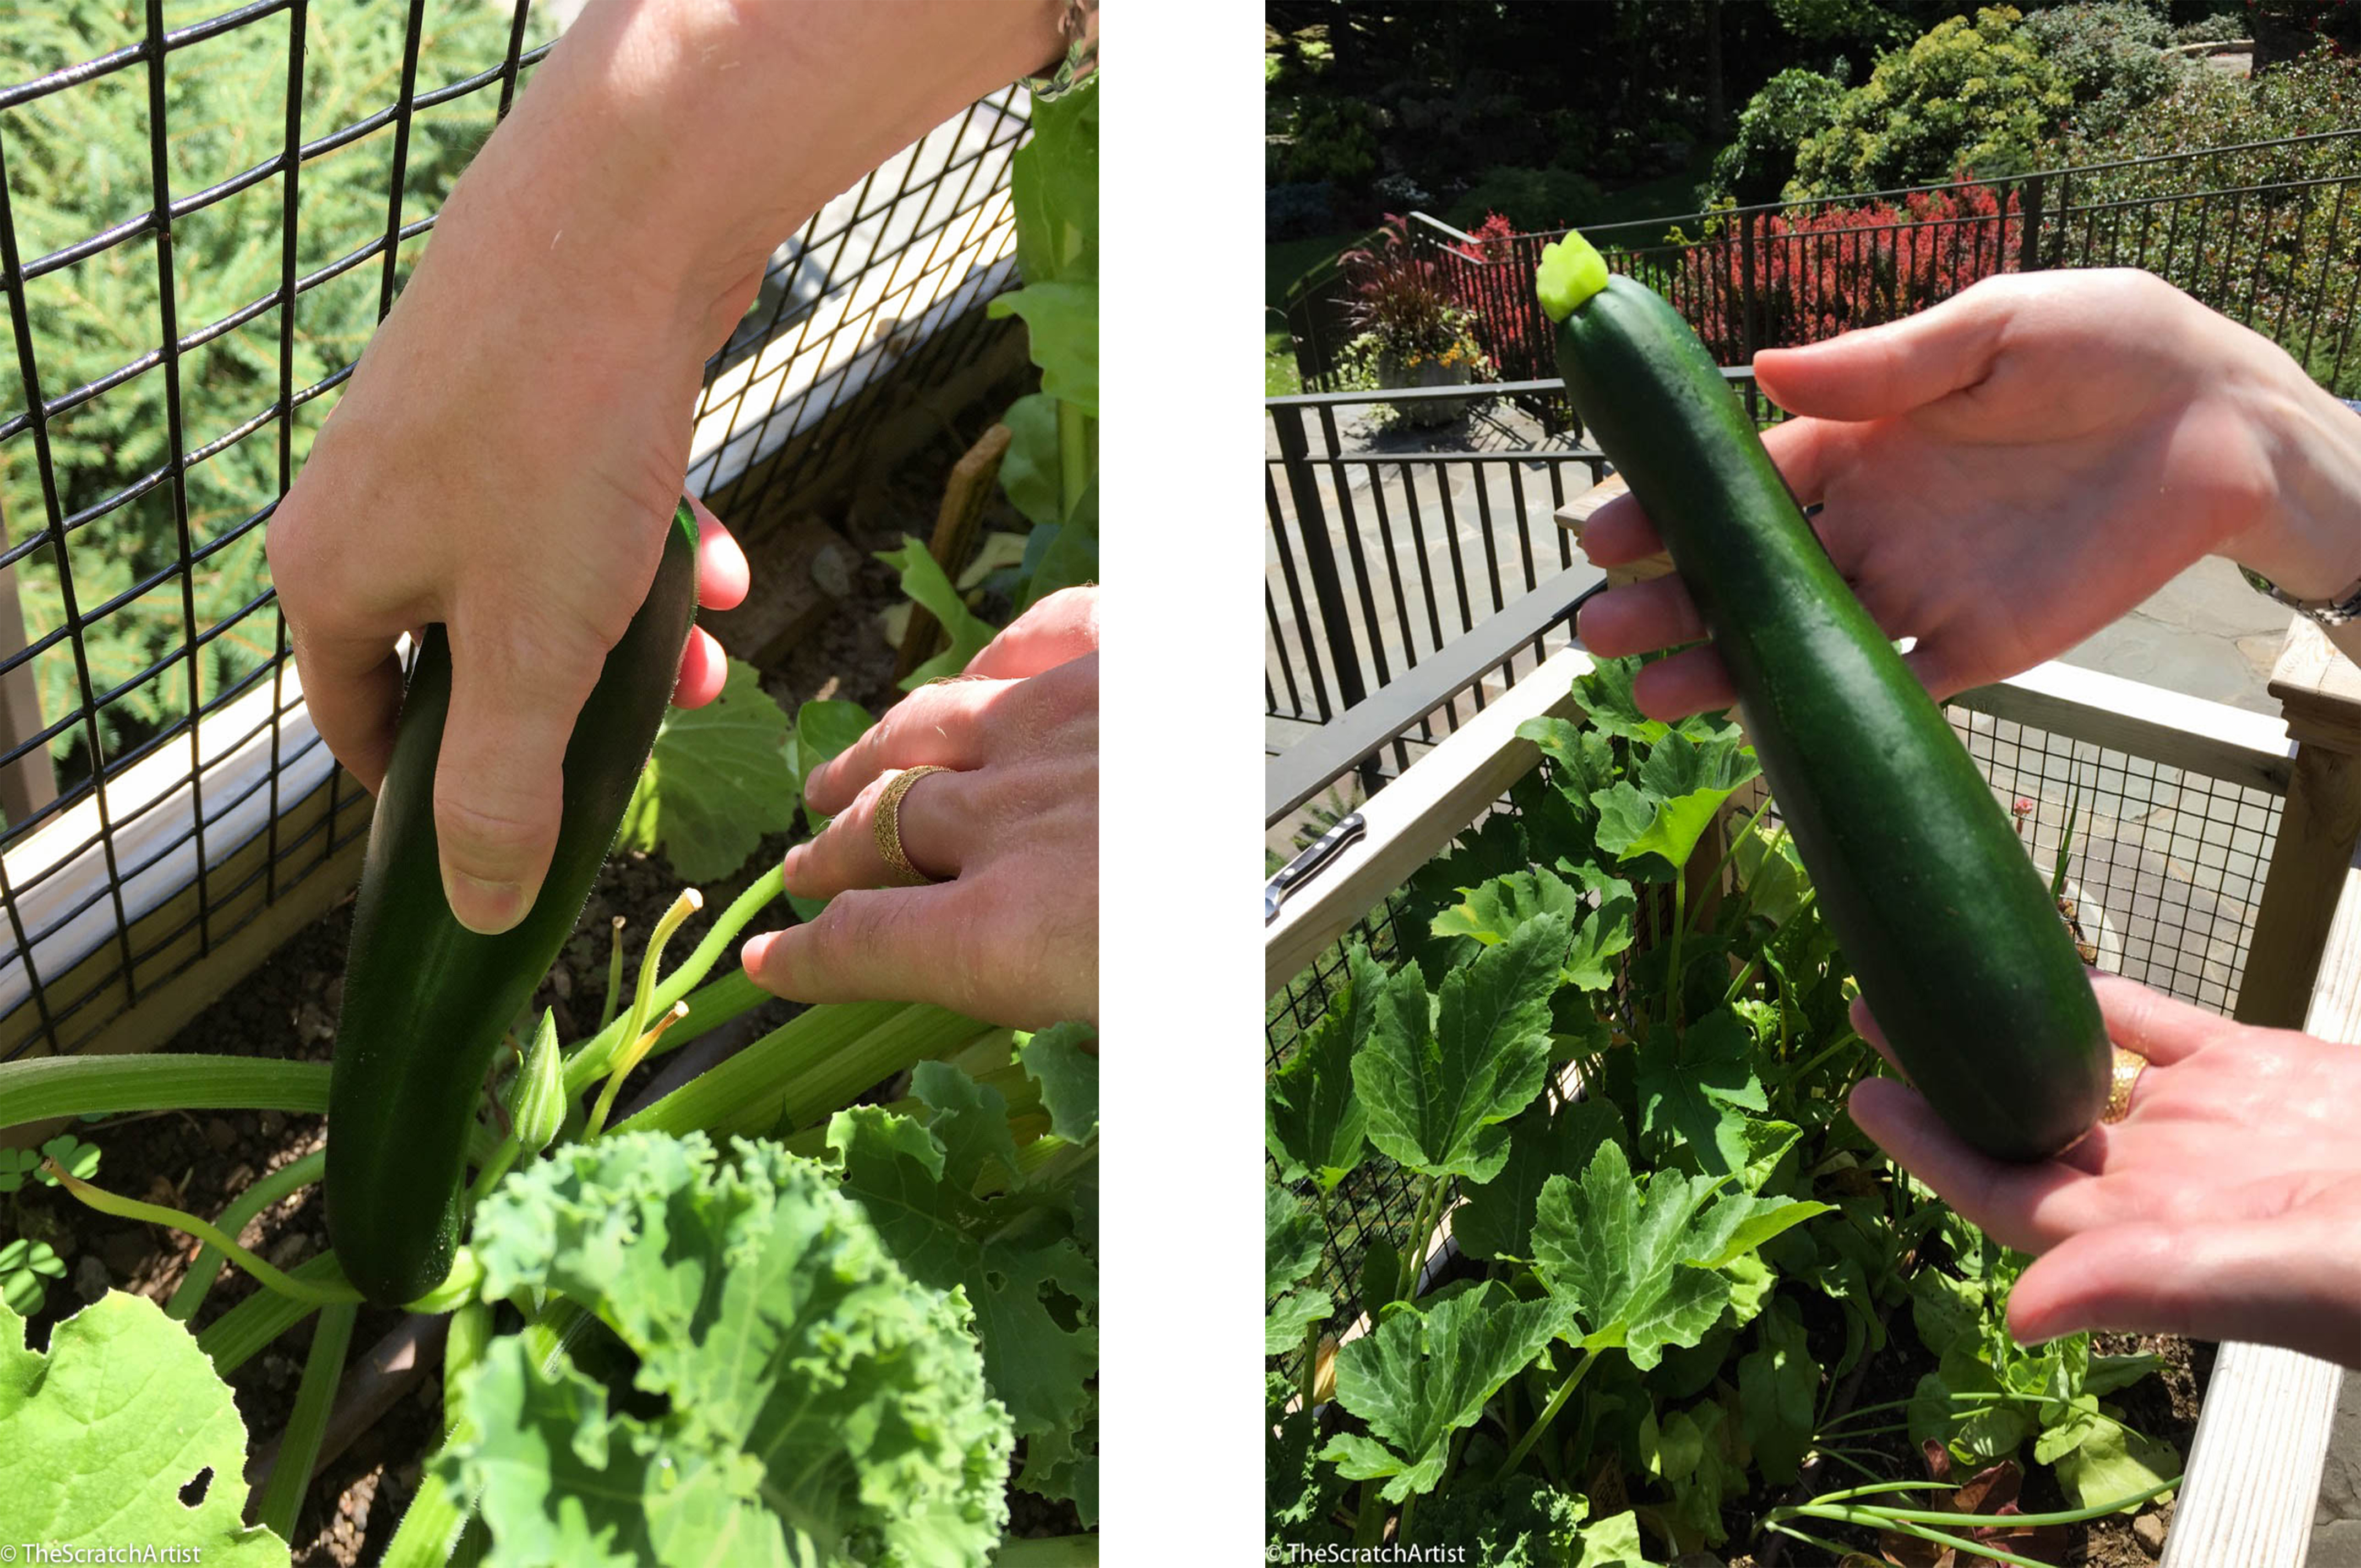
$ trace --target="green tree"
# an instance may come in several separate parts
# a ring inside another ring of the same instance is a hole
[[[1935,182],[1963,169],[1986,177],[2023,170],[2040,162],[2041,149],[2072,108],[2073,94],[2060,71],[2046,59],[2019,25],[2019,12],[2005,6],[1982,9],[1973,20],[1953,16],[1879,61],[1869,81],[1840,98],[1827,127],[1806,138],[1799,148],[1789,197],[1834,195]]]
[[[191,670],[174,652],[199,638],[194,700],[209,703],[274,654],[277,628],[269,614],[239,616],[266,588],[261,529],[249,523],[280,492],[281,450],[299,467],[334,394],[313,399],[279,429],[280,311],[276,305],[179,357],[182,452],[253,429],[184,472],[189,551],[184,602],[179,513],[170,479],[71,530],[67,540],[72,598],[110,757],[192,709]],[[172,302],[183,339],[273,294],[280,285],[282,224],[295,224],[298,276],[308,275],[385,236],[394,130],[390,126],[302,165],[297,214],[286,214],[283,178],[275,175],[174,222]],[[135,64],[0,115],[17,246],[27,262],[152,209],[148,65]],[[284,148],[289,24],[282,14],[170,52],[163,69],[167,175],[175,202],[268,160]],[[164,296],[155,238],[143,234],[32,281],[24,290],[41,392],[48,401],[119,372],[162,344]],[[58,506],[66,517],[99,508],[171,462],[167,371],[157,365],[50,419],[49,433]],[[313,0],[306,23],[302,135],[313,141],[379,112],[400,97],[406,7]],[[19,81],[137,43],[145,29],[140,8],[113,0],[0,5],[0,80]],[[374,257],[302,295],[294,317],[291,389],[299,393],[357,359],[379,319],[383,263]],[[414,115],[403,180],[403,222],[434,213],[494,122],[496,87]],[[422,92],[497,64],[506,53],[511,6],[493,0],[429,7],[417,78]],[[0,444],[0,510],[11,540],[25,540],[50,523],[32,435]],[[66,589],[52,544],[17,565],[28,639],[66,626]],[[54,723],[84,702],[71,648],[63,643],[37,659],[45,718]],[[217,14],[215,0],[166,5],[168,28]],[[0,419],[26,408],[21,379],[0,379]],[[57,752],[88,767],[79,724],[57,737]],[[415,258],[423,236],[401,247],[398,275]]]
[[[1733,139],[1714,158],[1710,178],[1710,200],[1731,199],[1744,205],[1773,201],[1795,175],[1798,150],[1806,141],[1829,127],[1846,90],[1841,77],[1792,67],[1777,74],[1754,94],[1739,115]]]

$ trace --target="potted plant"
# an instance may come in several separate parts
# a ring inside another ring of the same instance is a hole
[[[1340,258],[1350,291],[1346,320],[1358,333],[1345,351],[1367,369],[1375,385],[1384,389],[1467,385],[1489,366],[1475,338],[1473,313],[1454,302],[1452,290],[1436,259],[1420,253],[1409,236],[1405,218],[1389,214],[1374,243],[1345,253]],[[1443,424],[1462,415],[1467,403],[1460,400],[1414,401],[1398,407],[1398,417],[1413,425]]]

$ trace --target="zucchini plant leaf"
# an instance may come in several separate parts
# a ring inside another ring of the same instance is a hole
[[[1335,1364],[1338,1402],[1367,1424],[1370,1435],[1339,1435],[1324,1452],[1350,1479],[1385,1479],[1382,1496],[1392,1503],[1432,1489],[1442,1477],[1453,1435],[1477,1420],[1492,1396],[1536,1356],[1564,1325],[1565,1309],[1555,1299],[1518,1300],[1496,1282],[1487,1281],[1475,1288],[1385,1313],[1375,1331],[1341,1348]]]
[[[1097,477],[1092,477],[1062,521],[1037,528],[1027,537],[1022,563],[1022,587],[1014,598],[1013,610],[1017,615],[1040,599],[1060,589],[1097,582],[1099,576],[1099,508]]]
[[[1312,1409],[1299,1407],[1290,1413],[1286,1407],[1299,1393],[1295,1382],[1273,1370],[1266,1373],[1266,1405],[1269,1439],[1265,1467],[1267,1528],[1291,1540],[1304,1539],[1306,1532],[1319,1530],[1344,1491],[1343,1478],[1319,1454],[1319,1416]]]
[[[1098,285],[1093,280],[1033,283],[994,298],[987,306],[987,315],[995,320],[1016,314],[1027,323],[1030,356],[1041,371],[1042,393],[1075,406],[1095,419],[1099,413]]]
[[[1623,1348],[1640,1370],[1653,1368],[1667,1347],[1697,1344],[1730,1303],[1734,1282],[1722,1269],[1781,1232],[1828,1208],[1822,1203],[1720,1194],[1722,1182],[1660,1169],[1643,1183],[1634,1178],[1621,1146],[1610,1141],[1600,1144],[1577,1182],[1562,1174],[1550,1178],[1537,1200],[1532,1247],[1538,1272],[1554,1297],[1566,1302],[1584,1332],[1579,1343],[1587,1349]]]
[[[1353,1079],[1367,1114],[1369,1141],[1401,1165],[1430,1177],[1487,1181],[1499,1172],[1509,1153],[1505,1123],[1530,1103],[1542,1089],[1550,1050],[1550,999],[1560,979],[1571,928],[1563,915],[1543,915],[1526,921],[1501,941],[1446,974],[1432,1014],[1418,970],[1408,967],[1393,977],[1378,998],[1373,1029],[1353,1058]]]
[[[874,718],[862,706],[850,701],[825,699],[803,702],[797,709],[793,729],[784,744],[795,800],[801,805],[807,778],[819,766],[847,750],[874,724]],[[829,819],[802,806],[808,829],[816,835]]]
[[[994,635],[994,629],[970,611],[963,598],[923,542],[907,535],[899,550],[878,552],[875,558],[898,571],[900,592],[932,613],[947,632],[950,647],[923,663],[901,683],[900,690],[910,691],[940,676],[959,674]]]
[[[1821,1384],[1821,1369],[1810,1354],[1801,1321],[1791,1302],[1778,1300],[1757,1320],[1756,1347],[1738,1360],[1737,1374],[1742,1431],[1766,1479],[1781,1485],[1795,1481],[1814,1436],[1816,1407]]]
[[[1301,1198],[1267,1179],[1266,1190],[1266,1300],[1281,1296],[1309,1276],[1320,1264],[1325,1242],[1325,1234],[1317,1214]]]
[[[1037,528],[1055,528],[1064,520],[1056,399],[1037,391],[1016,400],[1003,414],[1000,422],[1010,429],[1011,440],[999,468],[999,481],[1011,504]]]
[[[1377,1002],[1389,982],[1383,968],[1371,959],[1365,945],[1356,941],[1348,950],[1345,981],[1321,1017],[1299,1036],[1289,1058],[1268,1080],[1266,1102],[1266,1145],[1284,1182],[1312,1180],[1323,1193],[1332,1191],[1359,1165],[1366,1151],[1367,1116],[1355,1091],[1352,1061],[1356,1046],[1375,1032]]]
[[[247,1432],[231,1395],[188,1330],[145,1297],[113,1290],[52,1329],[46,1352],[27,1349],[23,1318],[0,1304],[0,1516],[12,1540],[38,1541],[60,1548],[121,1550],[126,1541],[199,1549],[205,1563],[286,1567],[290,1549],[267,1529],[245,1527]],[[193,1506],[181,1501],[184,1489],[202,1497]]]
[[[1294,1290],[1280,1296],[1270,1307],[1266,1319],[1266,1356],[1280,1355],[1301,1348],[1310,1326],[1325,1321],[1335,1311],[1333,1299],[1326,1291]]]
[[[1605,990],[1613,983],[1614,971],[1609,960],[1631,947],[1635,938],[1636,898],[1630,883],[1587,864],[1576,868],[1572,883],[1545,868],[1520,871],[1488,880],[1466,891],[1461,902],[1437,912],[1429,927],[1436,938],[1467,937],[1487,947],[1497,945],[1526,921],[1544,913],[1565,916],[1574,931],[1563,965],[1564,983],[1587,991]]]
[[[1071,1143],[1084,1143],[1096,1136],[1098,1129],[1098,1058],[1084,1046],[1096,1043],[1096,1028],[1086,1022],[1068,1021],[1032,1035],[1016,1053],[1025,1073],[1040,1086],[1043,1103],[1049,1114],[1051,1134]]]
[[[1055,98],[1032,98],[1028,137],[1010,160],[1010,197],[1016,227],[1018,269],[1028,283],[1080,279],[1096,280],[1099,224],[1099,93],[1094,78]]]
[[[1684,1143],[1708,1175],[1719,1176],[1745,1168],[1752,1155],[1742,1112],[1765,1110],[1769,1102],[1754,1069],[1753,1035],[1735,1014],[1724,1009],[1702,1017],[1684,1029],[1656,1028],[1638,1049],[1637,1076],[1642,1136]]]
[[[2054,1464],[2059,1481],[2078,1507],[2089,1508],[2156,1486],[2182,1474],[2182,1457],[2172,1444],[2140,1434],[2098,1409],[2095,1396],[2090,1396],[2088,1409],[2078,1409],[2069,1425],[2045,1431],[2035,1448],[2037,1461]]]
[[[1654,1516],[1676,1545],[1690,1550],[1701,1544],[1718,1545],[1727,1538],[1720,1518],[1725,1498],[1747,1491],[1745,1467],[1735,1460],[1726,1409],[1719,1403],[1708,1402],[1670,1412],[1659,1422],[1653,1409],[1642,1415],[1639,1438],[1642,1465],[1674,1498],[1671,1508],[1656,1510]]]
[[[1644,717],[1633,697],[1633,682],[1643,662],[1636,658],[1598,660],[1589,670],[1575,677],[1574,691],[1584,714],[1584,725],[1604,736],[1620,738],[1650,747],[1672,730],[1669,724]]]
[[[843,1167],[848,1191],[862,1204],[896,1257],[914,1277],[941,1290],[962,1285],[975,1310],[991,1389],[1007,1406],[1020,1436],[1072,1429],[1090,1404],[1086,1383],[1097,1371],[1096,1272],[1077,1234],[1081,1215],[1032,1189],[1004,1194],[980,1190],[1017,1172],[1004,1097],[946,1063],[927,1061],[915,1069],[912,1090],[928,1112],[917,1119],[867,1105],[837,1112],[829,1124],[828,1142]]]
[[[1492,1180],[1468,1190],[1465,1201],[1453,1212],[1454,1234],[1464,1251],[1480,1258],[1525,1258],[1539,1194],[1552,1175],[1585,1168],[1600,1143],[1626,1139],[1621,1115],[1610,1100],[1586,1100],[1561,1104],[1553,1114],[1546,1102],[1536,1102],[1510,1124],[1509,1158]]]
[[[1593,796],[1601,812],[1597,841],[1602,850],[1627,861],[1653,853],[1675,869],[1685,867],[1729,796],[1759,775],[1760,768],[1734,733],[1718,736],[1701,744],[1685,733],[1669,732],[1651,750],[1637,771],[1639,785],[1621,780]]]
[[[764,835],[791,826],[800,784],[782,750],[789,729],[785,713],[763,690],[755,668],[732,658],[720,696],[703,707],[668,709],[624,816],[618,841],[624,848],[662,851],[676,874],[689,884],[717,881],[739,872]]]
[[[1013,1440],[1006,1411],[987,1395],[967,1299],[913,1279],[826,1168],[768,1144],[734,1140],[726,1164],[701,1135],[621,1134],[576,1146],[511,1175],[478,1208],[473,1236],[490,1300],[526,1289],[560,1291],[591,1309],[637,1357],[634,1387],[662,1402],[652,1410],[609,1411],[606,1388],[567,1367],[552,1378],[529,1364],[521,1337],[500,1339],[460,1381],[462,1406],[474,1419],[435,1464],[441,1484],[475,1496],[496,1540],[488,1564],[828,1561],[854,1540],[882,1561],[983,1565],[1006,1526],[1005,1483]]]

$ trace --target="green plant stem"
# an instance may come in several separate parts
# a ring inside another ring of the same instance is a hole
[[[349,1286],[327,1287],[295,1278],[246,1250],[211,1223],[183,1212],[127,1198],[104,1190],[70,1175],[53,1160],[44,1160],[47,1168],[70,1193],[87,1207],[116,1217],[157,1224],[188,1234],[214,1247],[270,1290],[314,1307],[360,1300],[360,1294]]]
[[[1686,868],[1676,868],[1674,882],[1674,916],[1670,941],[1668,977],[1672,1020],[1676,1029],[1685,1026],[1685,992],[1681,957],[1683,935],[1686,928]]]
[[[316,1150],[254,1181],[222,1214],[217,1223],[225,1234],[234,1237],[241,1233],[262,1211],[305,1186],[321,1179],[324,1172],[324,1150]],[[193,1319],[226,1262],[226,1255],[208,1243],[199,1250],[165,1309],[168,1316],[184,1323]]]
[[[1380,1495],[1381,1484],[1375,1479],[1362,1482],[1356,1508],[1355,1526],[1355,1545],[1361,1548],[1371,1548],[1380,1544],[1388,1512]]]
[[[434,1461],[430,1459],[417,1491],[381,1561],[379,1568],[446,1568],[471,1511],[450,1497],[445,1486],[434,1473]]]
[[[295,1403],[283,1430],[280,1447],[258,1509],[258,1521],[285,1541],[294,1541],[297,1518],[309,1485],[343,1371],[358,1309],[357,1303],[338,1303],[322,1307],[302,1376]]]
[[[479,1361],[492,1336],[493,1310],[491,1304],[478,1300],[463,1304],[451,1316],[445,1344],[444,1397],[446,1431],[455,1423],[463,1401],[460,1392],[460,1379]]]
[[[256,1292],[197,1334],[198,1347],[212,1359],[217,1374],[225,1376],[317,1309],[313,1304],[265,1290]],[[323,1252],[293,1269],[295,1278],[313,1282],[345,1283],[345,1277],[333,1252]]]
[[[1862,1042],[1857,1033],[1848,1027],[1788,1076],[1791,1082],[1800,1082],[1808,1072],[1847,1046]]]
[[[1766,791],[1764,799],[1748,817],[1738,834],[1731,836],[1723,845],[1708,880],[1717,884],[1730,866],[1738,844],[1752,833],[1774,802]],[[1784,834],[1784,827],[1783,822],[1780,831]],[[1775,847],[1775,838],[1771,844]],[[1752,901],[1750,892],[1749,905]]]
[[[657,1019],[618,1058],[587,1120],[583,1135],[585,1142],[598,1138],[624,1080],[650,1053],[659,1038],[687,1014],[686,1003],[675,1003],[670,1012]]]
[[[1904,1492],[1942,1491],[1948,1488],[1932,1482],[1883,1482],[1817,1496],[1807,1502],[1771,1510],[1776,1516],[1806,1515],[1837,1519],[1838,1513],[1876,1515],[1882,1519],[1933,1524],[1989,1525],[1994,1516],[1965,1514],[1953,1510],[1899,1508],[1873,1504],[1841,1509],[1854,1498]],[[2007,1516],[2012,1526],[2029,1528],[2085,1522],[2133,1508],[2180,1486],[2182,1477],[2177,1476],[2147,1488],[2100,1504],[2070,1510]],[[1837,1522],[1862,1522],[1847,1517]]]
[[[728,905],[681,967],[657,983],[650,999],[650,1012],[661,1014],[699,984],[725,951],[730,951],[743,929],[781,893],[783,872],[775,865]],[[565,1087],[569,1097],[577,1093],[606,1074],[617,1052],[628,1038],[622,1019],[606,1025],[565,1065]]]
[[[507,1174],[522,1153],[522,1144],[512,1132],[510,1136],[503,1139],[491,1158],[479,1170],[465,1198],[464,1206],[471,1210]]]
[[[608,983],[599,1018],[594,1035],[604,1031],[619,1014],[621,998],[623,959],[623,932],[626,923],[624,916],[614,916],[610,922],[610,946],[607,979]]]
[[[1088,417],[1079,406],[1060,400],[1056,405],[1060,473],[1060,520],[1072,515],[1089,481],[1090,454]]]
[[[1728,1007],[1736,1002],[1764,960],[1764,952],[1759,949],[1750,956],[1733,981],[1723,1000],[1722,1006]],[[1797,904],[1796,914],[1799,915],[1809,908],[1817,898],[1817,889],[1815,885]]]
[[[1548,1428],[1598,1358],[1598,1350],[1585,1351],[1574,1370],[1559,1387],[1500,1466],[1495,1480],[1504,1481],[1514,1473],[1541,1434]]]
[[[2012,1564],[2018,1568],[2056,1568],[2055,1564],[2019,1554],[1992,1543],[1979,1541],[1898,1519],[1882,1520],[1883,1510],[1864,1510],[1864,1519],[1845,1519],[1839,1514],[1812,1516],[1889,1530],[1944,1546],[1970,1560],[1985,1559]],[[2020,1528],[2019,1516],[2007,1516],[2011,1529]],[[1988,1523],[1994,1516],[1981,1516]]]
[[[1817,1547],[1830,1553],[1830,1561],[1835,1562],[1855,1554],[1852,1549],[1780,1522],[1766,1521],[1766,1527],[1781,1534]]]
[[[770,1135],[778,1126],[808,1126],[873,1085],[929,1058],[941,1056],[990,1030],[986,1025],[925,1004],[880,1002],[833,1004],[810,1008],[731,1058],[617,1124],[615,1131],[706,1132],[714,1136]]]
[[[172,1055],[158,1056],[48,1057],[0,1065],[0,1128],[60,1117],[181,1109],[273,1110],[297,1113],[326,1113],[330,1064],[217,1055]]]
[[[1301,1354],[1301,1368],[1299,1381],[1301,1409],[1308,1415],[1315,1408],[1318,1379],[1318,1351],[1323,1323],[1316,1321],[1307,1325]],[[1328,1211],[1330,1192],[1316,1181],[1313,1185],[1314,1212],[1323,1236],[1327,1235]]]

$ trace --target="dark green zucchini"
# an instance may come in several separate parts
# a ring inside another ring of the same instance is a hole
[[[395,745],[377,802],[354,916],[332,1073],[324,1187],[331,1242],[348,1278],[373,1302],[394,1306],[418,1298],[443,1281],[454,1257],[467,1138],[497,1047],[573,931],[666,711],[696,608],[697,521],[683,500],[648,595],[606,662],[566,747],[560,838],[533,907],[511,931],[489,937],[468,931],[452,915],[441,884],[434,808],[434,782],[451,693],[451,659],[444,627],[428,628],[405,694]]]
[[[1706,348],[1671,306],[1637,280],[1614,275],[1578,236],[1545,254],[1540,273],[1543,308],[1556,323],[1555,356],[1576,407],[1663,537],[1739,693],[1741,718],[1832,928],[1876,1018],[1916,1086],[1951,1128],[1983,1153],[2017,1161],[2052,1156],[2088,1130],[2106,1100],[2111,1047],[2079,953],[2000,803],[1945,718],[1831,562]]]

